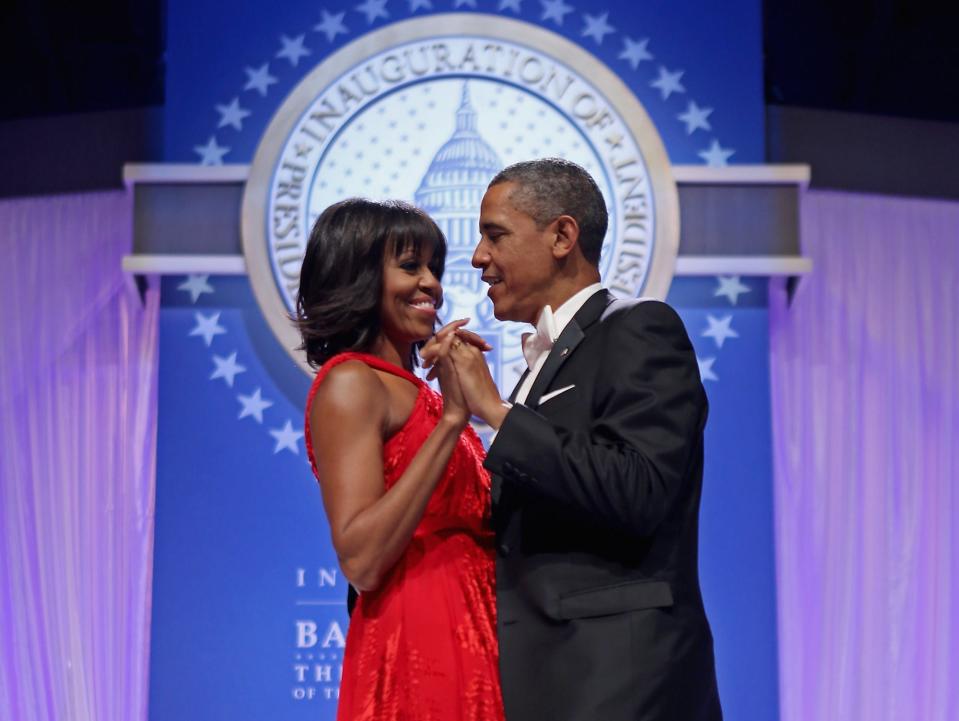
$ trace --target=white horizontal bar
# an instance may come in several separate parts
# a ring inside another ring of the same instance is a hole
[[[249,164],[228,164],[217,166],[204,166],[196,164],[124,164],[123,169],[123,178],[126,185],[141,183],[159,184],[170,183],[198,184],[233,183],[244,183],[249,175]]]
[[[671,168],[677,184],[785,184],[807,185],[810,180],[810,166],[797,164],[793,165],[733,165],[722,167],[714,167],[694,165],[676,165]],[[126,164],[123,168],[124,182],[128,185],[139,183],[245,183],[249,173],[249,164],[231,164],[219,166],[205,166],[194,164]]]
[[[721,167],[715,167],[695,165],[676,165],[671,168],[677,185],[708,184],[785,184],[808,185],[810,181],[810,166],[801,164],[779,165],[733,165]]]
[[[812,270],[812,261],[808,258],[793,256],[680,256],[677,260],[675,274],[679,276],[730,275],[774,276],[792,276],[809,274]],[[178,275],[194,273],[217,275],[242,275],[247,273],[244,256],[238,255],[129,255],[123,258],[122,267],[125,272],[148,275]]]
[[[151,275],[211,274],[216,275],[245,275],[247,271],[244,257],[240,255],[174,255],[127,255],[122,258],[122,269],[129,273]]]
[[[681,256],[677,258],[675,275],[680,276],[741,275],[754,276],[796,276],[810,274],[813,268],[812,259],[796,256]]]

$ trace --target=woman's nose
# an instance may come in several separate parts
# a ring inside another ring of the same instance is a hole
[[[432,271],[426,270],[421,276],[420,281],[421,288],[433,290],[440,288],[440,283]]]

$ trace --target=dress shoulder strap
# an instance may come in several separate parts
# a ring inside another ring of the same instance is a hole
[[[426,383],[410,372],[402,368],[371,354],[355,352],[345,352],[336,355],[326,361],[318,370],[309,390],[305,406],[304,428],[305,432],[305,443],[309,459],[315,475],[318,475],[313,451],[310,424],[310,411],[314,398],[323,379],[333,368],[342,363],[351,360],[358,360],[373,368],[404,378],[418,387],[420,398],[423,394],[423,388]]]
[[[334,356],[326,361],[318,370],[313,383],[316,387],[331,369],[341,363],[351,360],[358,360],[375,369],[392,374],[405,379],[417,385],[424,383],[421,379],[405,369],[371,354],[356,352],[344,352]]]
[[[306,406],[307,417],[314,397],[322,381],[331,370],[341,363],[352,360],[358,360],[375,369],[401,377],[419,387],[425,384],[421,379],[405,369],[371,354],[356,352],[343,352],[328,359],[318,370],[309,390]]]

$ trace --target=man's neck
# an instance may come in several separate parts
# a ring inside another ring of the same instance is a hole
[[[569,293],[561,300],[557,302],[548,304],[555,319],[560,325],[565,325],[588,298],[591,294],[600,288],[599,279],[594,282],[579,286],[577,289]],[[592,292],[584,298],[580,298],[575,307],[570,312],[566,312],[567,304],[588,288]],[[538,312],[533,325],[537,325],[542,314],[542,307]],[[563,328],[557,328],[558,332]]]
[[[548,304],[554,312],[558,309],[571,298],[584,289],[601,281],[598,272],[594,276],[584,277],[578,277],[573,281],[568,283],[558,284],[551,296]]]

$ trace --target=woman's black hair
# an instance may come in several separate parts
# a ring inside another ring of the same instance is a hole
[[[303,340],[299,350],[305,350],[308,364],[316,369],[332,356],[345,351],[369,352],[381,331],[381,302],[384,264],[387,257],[397,257],[410,250],[418,256],[425,243],[434,250],[428,266],[436,278],[441,279],[445,264],[446,240],[438,226],[426,213],[412,205],[401,201],[376,201],[352,197],[330,206],[318,218],[311,231],[301,270],[294,321]],[[410,365],[416,365],[416,352],[421,344],[411,351]]]

